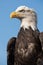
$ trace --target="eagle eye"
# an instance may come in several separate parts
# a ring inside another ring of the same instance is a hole
[[[18,12],[25,12],[25,10],[21,10]]]

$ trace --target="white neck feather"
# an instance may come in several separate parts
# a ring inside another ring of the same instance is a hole
[[[34,31],[37,30],[37,23],[33,20],[28,19],[30,18],[26,18],[22,19],[21,27],[23,27],[25,31],[25,28],[29,29],[30,26]]]

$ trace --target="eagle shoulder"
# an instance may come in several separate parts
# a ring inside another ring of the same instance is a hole
[[[7,65],[14,65],[14,53],[16,40],[16,37],[12,37],[8,42],[7,49]]]

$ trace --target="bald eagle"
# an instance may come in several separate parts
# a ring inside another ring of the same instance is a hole
[[[42,50],[41,41],[40,43],[39,35],[40,33],[37,27],[37,16],[36,12],[32,9],[25,6],[21,6],[19,7],[14,11],[16,12],[12,12],[10,15],[11,18],[18,18],[21,22],[20,30],[18,34],[17,38],[14,37],[9,40],[7,47],[7,64],[10,65],[36,65],[37,63],[36,64],[37,60],[37,59]]]

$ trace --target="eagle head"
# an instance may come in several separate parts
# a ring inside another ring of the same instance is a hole
[[[10,14],[10,18],[16,18],[20,19],[21,23],[21,28],[22,26],[25,30],[25,28],[29,29],[30,26],[33,30],[36,30],[37,28],[37,16],[36,12],[32,9],[26,6],[21,6],[19,7],[15,10],[15,11]]]

